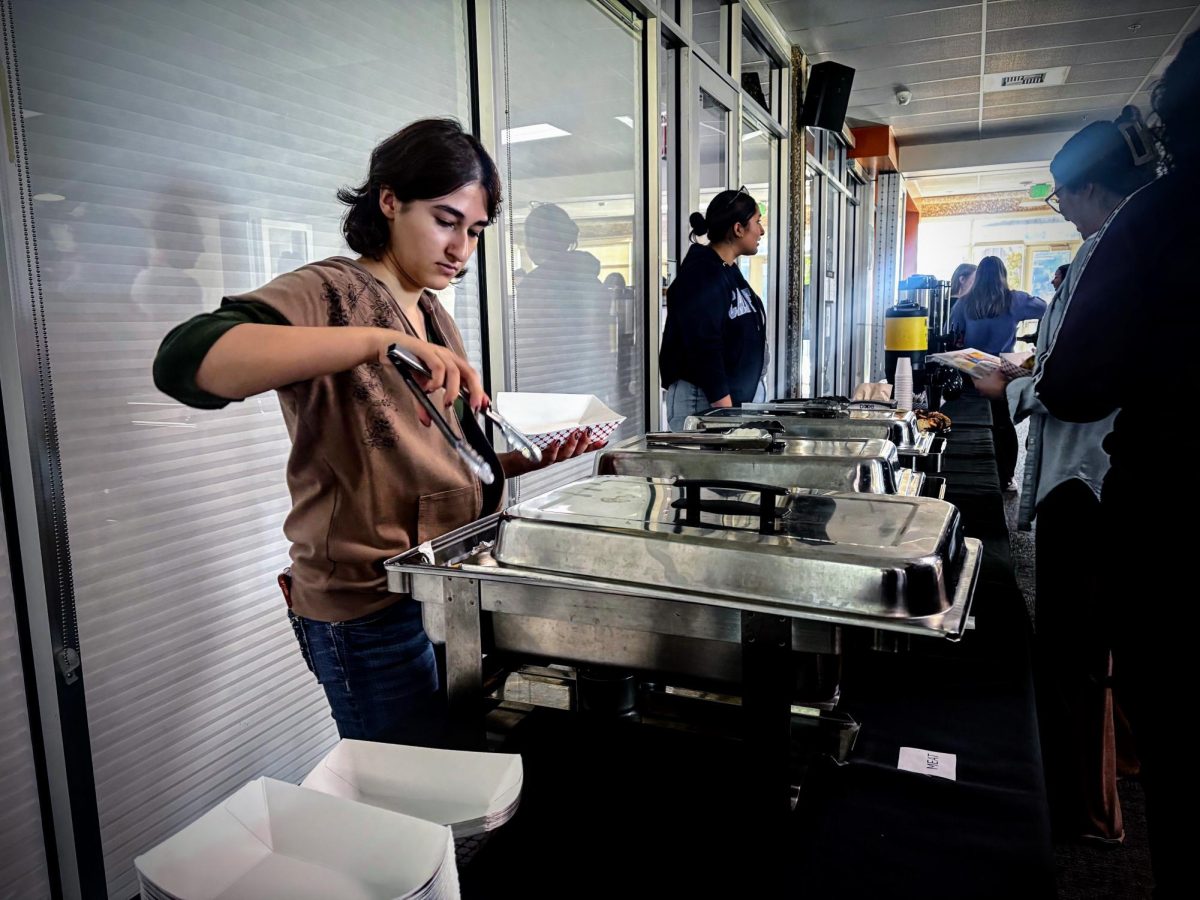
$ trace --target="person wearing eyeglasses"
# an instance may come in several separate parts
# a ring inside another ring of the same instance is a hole
[[[1193,581],[1197,526],[1189,508],[1191,496],[1181,479],[1164,476],[1172,465],[1161,454],[1164,446],[1188,446],[1189,425],[1170,426],[1195,379],[1195,338],[1200,329],[1200,305],[1196,301],[1194,248],[1200,244],[1200,217],[1195,214],[1200,183],[1200,31],[1192,31],[1151,93],[1154,112],[1152,142],[1127,125],[1121,129],[1123,141],[1135,157],[1149,156],[1157,143],[1165,172],[1128,198],[1106,224],[1087,267],[1083,270],[1035,381],[1035,394],[1051,414],[1068,422],[1097,422],[1117,413],[1103,446],[1109,457],[1090,562],[1103,581],[1105,602],[1095,614],[1110,617],[1114,689],[1130,722],[1141,767],[1156,900],[1194,893],[1195,772],[1190,739],[1185,738],[1195,675],[1197,608]],[[1062,192],[1064,213],[1086,187]]]
[[[1117,788],[1117,748],[1113,695],[1109,686],[1110,642],[1099,614],[1103,590],[1095,560],[1096,548],[1103,540],[1100,493],[1110,461],[1101,443],[1114,425],[1115,413],[1090,423],[1066,422],[1052,415],[1034,394],[1035,378],[1008,379],[998,372],[975,383],[982,395],[1007,401],[1014,421],[1030,419],[1025,470],[1018,525],[1029,531],[1036,516],[1036,589],[1035,684],[1038,700],[1039,724],[1052,824],[1058,840],[1084,839],[1116,844],[1125,834]],[[1140,115],[1131,107],[1116,121],[1089,124],[1066,142],[1049,165],[1057,187],[1052,201],[1085,239],[1073,262],[1055,273],[1065,278],[1047,312],[1037,345],[1035,376],[1058,333],[1081,277],[1097,263],[1094,252],[1107,224],[1129,196],[1155,179],[1156,156],[1134,153],[1121,132],[1124,126],[1140,127]]]
[[[709,204],[705,215],[694,211],[690,217],[692,245],[680,266],[679,274],[667,291],[667,315],[659,358],[662,381],[667,391],[667,417],[670,430],[681,431],[687,417],[711,408],[737,406],[755,399],[767,362],[765,306],[744,278],[737,264],[739,257],[757,254],[764,231],[759,205],[743,186],[737,191],[728,190],[718,193]],[[708,243],[696,242],[703,235]]]

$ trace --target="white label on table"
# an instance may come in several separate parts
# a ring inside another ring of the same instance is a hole
[[[898,769],[956,780],[956,754],[933,751],[910,747],[900,747]]]

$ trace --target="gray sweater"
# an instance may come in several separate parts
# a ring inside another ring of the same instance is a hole
[[[1007,397],[1013,422],[1030,419],[1025,467],[1018,521],[1020,530],[1030,530],[1038,506],[1053,489],[1071,479],[1082,480],[1099,497],[1104,479],[1109,467],[1109,456],[1102,448],[1102,441],[1112,429],[1115,413],[1100,421],[1081,424],[1064,422],[1051,415],[1034,393],[1035,377],[1021,377],[1010,382],[1007,388]],[[1044,317],[1037,340],[1035,376],[1063,320],[1071,296],[1103,230],[1084,241]]]

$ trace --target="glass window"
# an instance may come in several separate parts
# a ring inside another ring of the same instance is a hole
[[[742,180],[747,190],[758,202],[764,228],[767,232],[760,243],[758,253],[751,257],[741,257],[740,262],[748,281],[765,303],[770,296],[769,274],[771,253],[770,232],[774,186],[772,175],[772,164],[777,141],[771,134],[757,125],[753,120],[745,119],[743,123],[742,146]]]
[[[614,21],[606,12],[591,3],[546,3],[541,0],[509,0],[495,4],[497,59],[507,72],[507,80],[496,79],[498,109],[508,111],[508,122],[499,121],[504,152],[500,162],[509,195],[504,254],[509,269],[504,299],[508,386],[512,391],[592,394],[627,419],[610,441],[645,431],[644,348],[643,344],[644,246],[641,145],[644,130],[640,70],[640,34]],[[594,460],[585,457],[519,479],[521,495],[537,493],[587,474]],[[506,140],[521,127],[523,140]]]
[[[824,178],[824,188],[821,243],[823,266],[821,274],[822,286],[820,305],[820,320],[819,387],[821,395],[830,395],[838,393],[838,362],[842,330],[840,326],[839,315],[841,304],[840,260],[842,195],[833,180]]]
[[[665,323],[666,288],[675,277],[679,256],[679,231],[678,138],[675,124],[680,120],[676,110],[677,100],[679,50],[664,44],[660,49],[659,62],[659,132],[656,143],[658,150],[661,228],[661,304],[660,329]]]
[[[768,322],[772,321],[774,314],[772,308],[774,298],[771,292],[774,286],[771,282],[773,200],[775,195],[775,182],[773,176],[773,166],[778,140],[751,119],[743,119],[741,152],[742,158],[741,178],[747,190],[758,203],[765,232],[755,255],[740,257],[739,264],[748,282],[767,307]],[[768,386],[774,382],[768,373]]]
[[[835,178],[840,178],[842,173],[842,164],[844,160],[844,146],[841,140],[835,135],[831,133],[825,136],[825,166]]]
[[[813,396],[815,365],[813,342],[816,331],[817,311],[817,288],[813,272],[813,250],[816,245],[814,227],[819,220],[814,204],[819,199],[821,177],[812,166],[806,167],[805,183],[803,246],[804,267],[803,274],[803,305],[801,313],[802,325],[800,338],[801,344],[801,395],[806,397]]]
[[[806,153],[815,158],[819,163],[820,159],[820,136],[816,129],[809,127],[805,127],[805,139]]]
[[[728,71],[725,22],[723,17],[727,15],[727,10],[722,0],[692,0],[692,40],[716,62],[722,71]]]
[[[756,34],[744,25],[741,38],[741,71],[740,82],[743,89],[767,111],[775,113],[773,103],[775,99],[772,95],[773,84],[772,71],[775,67],[773,60]]]
[[[193,4],[124,0],[119,4],[29,0],[13,4],[39,270],[47,323],[61,461],[103,854],[108,884],[87,886],[117,898],[138,893],[132,858],[173,833],[256,774],[297,782],[337,739],[326,701],[304,664],[284,615],[275,578],[289,551],[281,526],[290,506],[284,475],[290,444],[274,393],[205,413],[181,406],[154,389],[151,366],[158,344],[173,325],[305,262],[345,253],[337,188],[363,182],[372,147],[407,122],[431,114],[470,120],[464,2],[347,0],[335,9],[322,0]],[[453,308],[477,356],[478,317],[472,281],[453,291]],[[372,33],[396,40],[364,41],[364,21]],[[419,33],[398,53],[394,41]]]
[[[700,162],[698,210],[704,213],[713,198],[728,187],[729,168],[728,149],[728,132],[730,121],[730,110],[705,90],[699,89],[699,158]]]

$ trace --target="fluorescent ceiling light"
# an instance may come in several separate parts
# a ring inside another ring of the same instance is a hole
[[[615,119],[620,122],[632,129],[634,125],[632,117],[628,116],[616,116]]]
[[[567,136],[571,133],[546,123],[539,124],[524,126],[502,130],[502,143],[511,144]]]
[[[32,195],[32,199],[36,201],[51,202],[55,202],[65,200],[64,195],[53,193],[40,193]]]
[[[742,140],[744,142],[760,136],[764,133],[760,130],[755,130],[743,135]]]

